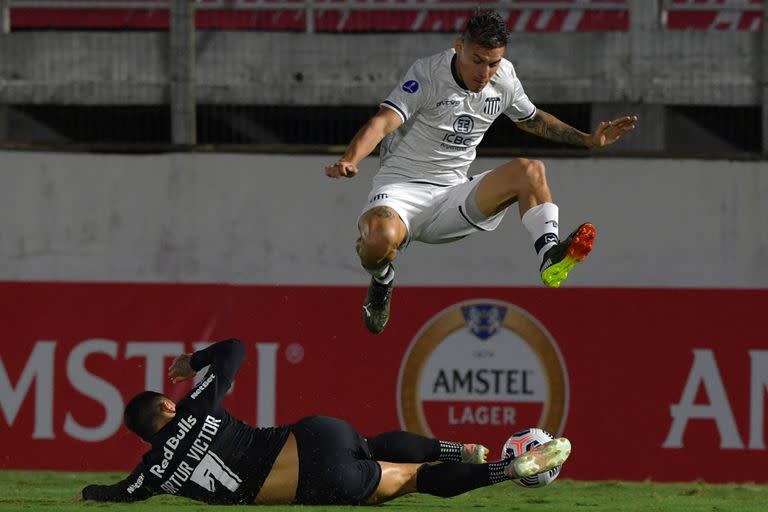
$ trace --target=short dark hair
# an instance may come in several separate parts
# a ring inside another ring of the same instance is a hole
[[[486,10],[476,9],[470,18],[462,34],[462,38],[467,42],[471,42],[488,49],[495,49],[507,45],[509,37],[509,32],[506,20],[497,12],[492,10]]]
[[[124,416],[124,422],[127,428],[146,441],[149,441],[152,436],[156,433],[155,425],[161,416],[161,409],[160,405],[163,399],[168,398],[160,393],[152,391],[145,391],[138,394],[131,399],[125,407]]]

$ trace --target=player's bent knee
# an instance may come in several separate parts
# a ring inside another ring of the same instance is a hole
[[[357,244],[357,251],[363,266],[370,269],[378,269],[385,265],[396,257],[398,249],[406,235],[406,229],[404,224],[397,213],[391,208],[382,206],[374,208],[366,212],[360,219],[358,226],[360,234]]]
[[[397,226],[390,222],[377,222],[375,221],[370,223],[361,230],[361,235],[357,248],[363,267],[374,269],[381,267],[395,258],[400,241],[398,235]]]
[[[517,198],[520,194],[546,187],[545,172],[543,161],[517,158],[495,169],[489,183],[492,196],[496,201],[499,197],[502,204],[512,199]]]

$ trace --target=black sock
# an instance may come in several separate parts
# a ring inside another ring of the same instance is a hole
[[[425,464],[419,468],[417,475],[417,492],[429,494],[441,497],[452,497],[474,489],[491,485],[508,479],[504,471],[509,461],[499,461],[486,464],[474,464],[451,462],[446,462],[432,465]]]
[[[462,462],[461,454],[461,450],[464,445],[461,443],[445,441],[439,441],[440,448],[440,452],[439,456],[437,460],[447,462]]]
[[[431,462],[439,460],[440,453],[440,445],[439,441],[412,433],[403,431],[395,431],[377,435],[366,439],[369,448],[373,459],[388,462],[404,463]]]

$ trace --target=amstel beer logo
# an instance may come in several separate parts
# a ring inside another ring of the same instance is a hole
[[[483,443],[490,447],[501,446],[514,431],[532,427],[540,427],[556,435],[561,432],[567,411],[568,397],[568,382],[566,368],[556,343],[540,323],[529,314],[512,304],[491,300],[475,300],[454,305],[439,313],[424,325],[410,345],[400,369],[398,388],[398,400],[401,425],[407,430],[442,439]]]

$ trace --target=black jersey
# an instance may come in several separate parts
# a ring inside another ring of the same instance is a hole
[[[102,501],[134,501],[143,500],[157,494],[179,495],[208,503],[221,504],[253,503],[289,433],[288,427],[254,428],[234,418],[220,406],[245,356],[242,342],[232,339],[217,343],[193,354],[190,364],[195,371],[210,366],[205,376],[176,406],[176,416],[151,438],[152,449],[144,454],[140,463],[126,479],[113,485],[89,485],[82,492],[84,499]]]

